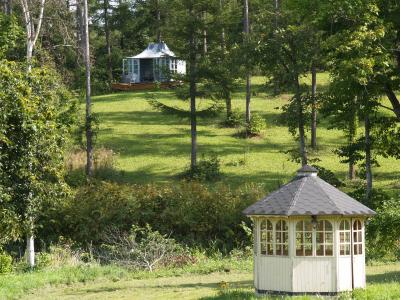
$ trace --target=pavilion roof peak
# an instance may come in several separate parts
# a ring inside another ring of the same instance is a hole
[[[132,58],[143,59],[151,58],[172,57],[176,57],[174,53],[169,48],[165,42],[160,42],[156,43],[149,43],[147,47],[144,51],[137,55],[132,57]]]
[[[297,171],[297,176],[317,176],[318,172],[318,170],[312,166],[308,165],[304,165],[298,170]]]
[[[261,200],[246,208],[243,212],[247,215],[276,215],[289,216],[312,215],[335,215],[370,216],[376,213],[364,205],[323,180],[317,176],[317,168],[306,165],[297,171],[297,175],[294,179],[277,190],[271,193]]]

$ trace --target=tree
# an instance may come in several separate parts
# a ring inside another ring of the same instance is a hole
[[[86,173],[89,177],[93,175],[93,136],[92,123],[91,100],[91,65],[90,60],[89,31],[88,0],[83,0],[83,13],[84,35],[84,56],[85,60],[86,80],[86,120],[85,124],[86,132],[86,148],[87,158],[86,169]]]
[[[65,144],[67,143],[72,109],[68,96],[59,82],[56,74],[44,68],[32,68],[30,72],[24,70],[25,65],[20,65],[2,60],[0,64],[0,124],[0,193],[6,195],[0,203],[0,214],[7,219],[0,221],[0,226],[8,228],[8,239],[27,237],[27,256],[30,266],[34,266],[35,262],[34,251],[34,240],[36,219],[41,208],[42,201],[60,198],[67,191],[63,179],[63,152]]]
[[[366,177],[366,199],[370,197],[373,185],[372,174],[374,139],[372,134],[379,107],[389,108],[383,104],[380,96],[387,92],[384,87],[388,84],[392,85],[395,81],[387,77],[393,75],[392,53],[388,53],[387,49],[392,41],[393,33],[391,28],[382,17],[381,2],[372,0],[360,2],[356,7],[347,1],[333,1],[326,11],[331,23],[332,33],[327,42],[329,50],[328,58],[330,69],[334,82],[341,82],[346,86],[344,93],[352,96],[345,99],[353,102],[356,98],[360,116],[364,121],[364,140],[362,144],[364,149]],[[340,11],[342,14],[337,14],[333,11]],[[394,107],[390,110],[395,113]]]
[[[32,66],[32,61],[33,51],[39,36],[43,20],[44,14],[45,0],[39,0],[38,7],[39,10],[37,18],[34,17],[34,11],[35,5],[27,0],[19,0],[22,8],[25,26],[26,32],[26,55],[28,70],[29,72]],[[34,20],[37,19],[37,22]]]
[[[188,71],[187,78],[189,85],[190,113],[191,133],[191,169],[195,170],[197,161],[197,120],[196,101],[198,90],[197,84],[201,79],[201,74],[199,74],[199,59],[204,57],[204,50],[200,47],[205,27],[203,15],[205,11],[210,10],[212,6],[209,0],[196,1],[192,0],[181,1],[175,0],[171,2],[171,9],[168,26],[169,38],[175,41],[175,46],[180,57],[187,60],[188,66]]]
[[[246,78],[246,123],[248,124],[250,123],[251,115],[250,105],[251,99],[251,75],[250,71],[247,71]],[[250,35],[250,31],[249,10],[249,0],[244,0],[244,37],[245,35],[244,42],[248,43]]]
[[[300,78],[308,73],[315,57],[315,45],[319,45],[320,33],[310,26],[307,22],[302,22],[305,18],[305,11],[299,8],[300,4],[296,1],[287,1],[281,5],[279,23],[268,20],[257,30],[263,32],[259,49],[262,59],[262,65],[263,70],[268,76],[272,77],[272,81],[281,85],[286,85],[286,88],[293,90],[294,94],[291,104],[285,108],[295,114],[295,121],[291,115],[289,129],[293,129],[293,121],[297,122],[297,129],[299,141],[299,152],[302,165],[307,164],[308,160],[305,138],[306,112],[309,104],[306,86],[300,84]],[[311,4],[305,5],[302,1],[301,5],[308,7]],[[294,130],[290,131],[295,134]],[[312,97],[313,101],[316,97]]]

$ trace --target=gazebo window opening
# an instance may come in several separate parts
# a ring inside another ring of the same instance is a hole
[[[138,60],[134,59],[127,59],[127,74],[138,74],[139,65],[138,64]]]
[[[360,220],[355,220],[353,224],[353,254],[356,255],[362,255],[362,226]]]
[[[313,254],[313,227],[311,221],[306,220],[308,221],[301,221],[297,222],[296,227],[296,256],[312,256]]]
[[[260,243],[260,248],[261,246],[260,253],[263,255],[272,255],[274,254],[273,247],[273,226],[271,221],[269,220],[265,220],[261,222],[260,231],[261,231],[260,238],[261,242]]]
[[[128,75],[127,62],[128,60],[127,59],[123,59],[123,73],[124,75]]]
[[[321,220],[317,223],[316,232],[316,255],[319,256],[332,256],[333,254],[333,228],[331,223],[327,220]]]
[[[161,58],[157,58],[156,61],[156,70],[158,77],[157,79],[162,80],[164,80],[164,72],[167,67],[168,63],[169,64],[168,60],[170,59],[163,57]]]
[[[283,256],[288,256],[288,226],[286,221],[284,220],[278,220],[275,225],[276,230],[275,231],[275,237],[276,255]]]
[[[171,73],[176,74],[177,72],[177,59],[171,59],[170,66],[171,66],[170,69]]]
[[[343,220],[340,222],[339,231],[339,243],[340,255],[342,256],[346,255],[350,255],[351,239],[350,221],[348,220]]]

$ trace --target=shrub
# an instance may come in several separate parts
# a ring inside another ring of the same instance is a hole
[[[215,155],[208,157],[203,157],[197,164],[195,168],[190,168],[183,173],[182,177],[186,179],[204,181],[214,181],[220,179],[221,175],[220,166],[220,159]]]
[[[257,114],[253,114],[251,117],[250,122],[251,123],[247,124],[246,131],[249,136],[260,136],[262,132],[266,129],[266,120],[261,116]]]
[[[4,274],[8,273],[12,271],[12,257],[9,255],[5,253],[0,251],[0,274]]]
[[[254,185],[248,185],[234,190],[221,182],[212,188],[198,182],[185,182],[160,185],[131,185],[101,182],[93,182],[77,190],[77,195],[66,203],[61,203],[59,208],[54,210],[59,213],[58,224],[52,222],[51,226],[58,229],[60,235],[75,241],[82,246],[86,246],[92,243],[94,247],[104,243],[107,235],[107,229],[112,228],[121,232],[128,232],[134,224],[144,227],[148,223],[153,229],[163,234],[171,234],[171,237],[180,242],[192,245],[208,246],[214,241],[216,248],[229,250],[233,248],[250,244],[250,240],[243,229],[241,222],[245,221],[249,225],[249,220],[242,214],[242,210],[259,199],[265,193],[261,187]],[[49,227],[43,223],[43,227]]]
[[[145,269],[151,272],[159,266],[163,265],[168,266],[170,262],[174,262],[177,258],[182,256],[182,254],[187,254],[187,251],[174,240],[165,235],[161,234],[157,231],[152,230],[151,226],[147,225],[143,228],[133,225],[129,234],[116,231],[109,231],[106,239],[107,243],[102,245],[100,255],[103,261],[135,269]]]
[[[240,127],[243,123],[243,115],[241,111],[237,109],[234,109],[227,117],[225,121],[224,121],[222,125],[225,127],[230,127],[235,128]]]

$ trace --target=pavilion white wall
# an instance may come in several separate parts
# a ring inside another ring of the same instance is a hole
[[[295,230],[296,222],[304,218],[292,218],[288,219],[289,233],[289,256],[266,256],[260,254],[259,233],[262,218],[255,218],[254,223],[255,228],[254,279],[255,288],[264,291],[301,292],[333,292],[348,291],[352,290],[351,255],[345,256],[339,256],[339,229],[341,218],[334,217],[323,218],[332,222],[334,233],[334,246],[333,256],[316,256],[308,257],[295,255]],[[366,287],[365,276],[365,240],[364,223],[362,219],[363,250],[361,255],[353,255],[354,273],[354,288],[362,288]]]
[[[362,255],[354,255],[353,258],[354,288],[365,288],[366,286],[365,256],[365,233],[364,220],[360,219],[362,226]],[[338,291],[352,291],[352,282],[351,275],[352,277],[351,265],[351,255],[344,256],[338,256]],[[351,223],[351,226],[353,226],[354,218]],[[337,238],[337,244],[339,244],[339,238]]]
[[[178,74],[182,74],[182,75],[186,74],[186,62],[182,60],[178,60],[177,63],[177,72]]]

